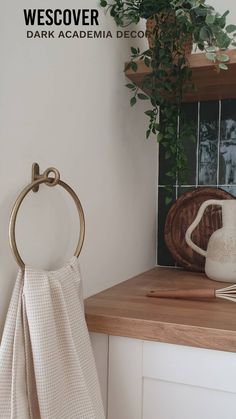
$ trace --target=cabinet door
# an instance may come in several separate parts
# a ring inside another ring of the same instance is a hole
[[[181,384],[149,379],[144,379],[143,396],[143,419],[236,419],[236,395],[231,393],[224,392],[198,387]]]
[[[143,341],[135,339],[110,336],[109,341],[108,401],[108,419],[236,419],[236,354],[154,342]]]
[[[154,342],[143,342],[143,419],[236,419],[236,354],[167,344]]]
[[[108,386],[108,419],[142,419],[142,346],[143,342],[141,340],[110,336],[109,339],[109,363]]]

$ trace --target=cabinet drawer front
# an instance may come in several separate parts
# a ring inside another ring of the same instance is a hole
[[[149,378],[166,381],[179,383],[236,393],[236,354],[233,353],[194,348],[184,346],[153,342],[143,341],[143,376]]]
[[[236,395],[231,393],[221,392],[214,390],[180,384],[148,379],[144,379],[143,408],[143,419],[225,419],[235,419],[236,415],[235,413]]]

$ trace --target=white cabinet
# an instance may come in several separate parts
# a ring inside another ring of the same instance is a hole
[[[143,389],[143,419],[225,419],[235,419],[236,415],[235,409],[236,395],[232,393],[220,392],[214,390],[193,386],[176,383],[144,378]]]
[[[109,336],[109,357],[108,380],[108,419],[142,419],[142,341],[120,337],[115,337]]]
[[[228,352],[216,351],[176,345],[119,337],[92,334],[92,340],[105,402],[107,409],[107,419],[236,419],[236,354]],[[101,347],[101,336],[103,336],[103,343]]]

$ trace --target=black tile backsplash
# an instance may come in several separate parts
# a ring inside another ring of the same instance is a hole
[[[183,104],[182,113],[183,122],[180,118],[180,130],[183,123],[190,122],[194,127],[193,131],[196,137],[194,141],[186,137],[185,144],[186,154],[188,157],[188,170],[186,184],[180,186],[176,184],[173,187],[173,194],[171,203],[167,205],[165,201],[166,191],[164,186],[168,183],[169,178],[165,176],[172,164],[169,160],[165,160],[165,153],[160,144],[159,153],[158,217],[158,247],[157,264],[163,266],[175,266],[175,263],[170,254],[164,242],[164,226],[167,213],[172,203],[183,193],[191,190],[199,186],[205,186],[218,187],[227,191],[236,197],[236,100],[223,100],[188,104]]]
[[[185,136],[184,140],[184,144],[186,153],[187,161],[187,168],[185,184],[190,185],[195,184],[196,180],[196,164],[197,160],[196,157],[196,153],[198,133],[198,103],[192,103],[188,104],[183,104],[182,109],[181,115],[179,127],[180,127],[180,134],[182,129],[187,124],[189,128],[191,124],[191,131],[193,134],[193,138],[189,137],[189,135]]]
[[[219,165],[219,182],[226,185],[231,184],[236,184],[236,108],[234,100],[228,100],[222,102],[221,109],[221,128],[220,149],[219,156],[220,154]]]
[[[172,163],[171,159],[166,159],[165,156],[165,148],[160,143],[159,150],[159,184],[162,185],[168,185],[170,182],[170,178],[167,176],[166,175],[170,170],[172,166],[173,162]]]
[[[198,181],[199,185],[217,185],[217,165],[218,155],[219,133],[219,102],[205,102],[200,104],[200,112],[199,135],[199,146],[198,157],[199,161],[198,176]]]

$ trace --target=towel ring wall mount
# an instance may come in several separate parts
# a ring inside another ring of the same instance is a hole
[[[80,233],[78,243],[75,251],[74,256],[78,257],[79,256],[83,246],[85,234],[85,221],[83,209],[80,201],[77,195],[73,189],[66,183],[61,180],[59,171],[55,168],[51,167],[45,170],[43,174],[40,174],[40,169],[38,163],[33,163],[32,168],[32,182],[23,189],[16,200],[11,213],[9,225],[9,236],[10,246],[14,256],[17,262],[21,269],[25,269],[25,264],[20,255],[17,247],[15,230],[16,226],[16,220],[18,213],[20,207],[24,199],[30,191],[38,192],[40,184],[44,184],[51,187],[58,185],[65,189],[70,195],[73,199],[77,209],[79,215],[80,223]],[[52,173],[54,177],[50,176]]]

